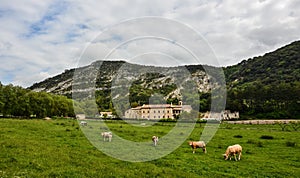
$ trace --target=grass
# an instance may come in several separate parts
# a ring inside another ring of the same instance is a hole
[[[140,142],[147,142],[152,135],[158,135],[160,138],[174,128],[174,123],[157,123],[148,127],[136,127],[121,121],[111,121],[99,126],[97,122],[92,122],[88,121],[88,126],[81,129],[77,122],[73,120],[61,119],[45,121],[46,120],[22,120],[0,119],[0,177],[300,177],[300,149],[299,144],[300,136],[299,131],[283,131],[276,125],[241,125],[237,124],[233,125],[222,124],[213,138],[207,145],[207,154],[203,154],[201,149],[198,149],[195,154],[192,154],[192,150],[187,143],[188,140],[199,140],[204,124],[200,125],[196,125],[191,134],[187,135],[185,142],[171,153],[164,157],[152,161],[135,163],[123,161],[108,156],[92,145],[82,132],[95,134],[94,141],[100,144],[104,144],[99,133],[109,129],[123,138],[130,140],[134,139]],[[224,161],[222,155],[228,146],[237,143],[243,147],[243,153],[241,161]],[[151,144],[147,151],[164,147],[162,139],[154,149]],[[187,133],[180,131],[177,137],[186,136]],[[105,144],[118,144],[114,136],[113,141]]]

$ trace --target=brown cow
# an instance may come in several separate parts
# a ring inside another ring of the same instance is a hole
[[[195,150],[198,148],[202,148],[203,152],[206,153],[207,152],[206,149],[206,145],[204,141],[200,141],[194,142],[195,141],[190,141],[189,144],[193,149],[193,153],[195,153]]]

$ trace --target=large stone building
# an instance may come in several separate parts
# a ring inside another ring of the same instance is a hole
[[[135,108],[127,109],[129,110],[125,111],[125,118],[147,119],[164,119],[162,118],[169,119],[173,119],[177,116],[184,111],[189,112],[192,110],[191,106],[189,105],[182,105],[164,104],[156,105],[154,104],[150,105],[146,105],[144,104],[143,106],[139,106]]]

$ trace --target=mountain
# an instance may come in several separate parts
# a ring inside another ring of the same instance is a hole
[[[236,86],[254,82],[260,82],[264,84],[278,84],[282,82],[288,82],[300,81],[300,41],[296,41],[278,49],[273,52],[267,53],[265,55],[252,58],[243,61],[235,65],[223,68],[227,84]],[[132,70],[140,70],[141,68],[149,73],[155,68],[158,72],[162,69],[172,71],[168,74],[174,75],[179,67],[170,67],[172,68],[161,67],[145,66],[134,64],[130,64],[123,61],[97,61],[88,66],[82,67],[75,69],[66,70],[61,74],[32,85],[29,89],[37,91],[43,91],[65,95],[69,96],[71,95],[74,72],[82,71],[82,75],[92,68],[99,66],[101,67],[97,70],[98,74],[96,84],[96,88],[101,89],[107,89],[111,86],[111,82],[116,74],[118,73],[118,69],[125,64],[131,66]],[[199,91],[204,92],[209,91],[209,87],[207,82],[210,78],[206,74],[203,65],[187,65],[189,66],[183,66],[190,72],[192,76],[199,76],[198,86],[199,84]],[[166,80],[166,78],[159,76],[144,75],[143,84],[145,86],[149,86],[149,88],[158,87],[156,84],[165,83],[170,83],[171,80]],[[160,82],[151,84],[152,79],[157,79],[161,77]],[[204,66],[206,68],[214,69],[214,67]]]
[[[81,85],[77,83],[79,82],[84,83],[88,80],[96,79],[95,83],[92,85],[96,87],[96,90],[108,90],[111,88],[112,84],[116,77],[121,75],[126,78],[130,78],[134,77],[139,80],[133,81],[133,84],[138,84],[145,88],[153,90],[167,90],[162,93],[167,94],[172,91],[173,91],[172,86],[176,77],[180,76],[180,73],[191,72],[191,75],[188,77],[199,77],[199,80],[196,81],[200,92],[208,92],[210,87],[208,82],[210,77],[206,74],[202,66],[200,65],[173,67],[162,67],[146,66],[135,64],[131,64],[124,61],[103,61],[99,60],[87,66],[82,67],[75,69],[66,70],[61,74],[47,79],[41,82],[33,84],[29,89],[36,91],[44,91],[59,94],[70,96],[72,91],[72,85]],[[206,66],[205,67],[210,69],[214,69],[214,67]],[[76,76],[80,76],[80,79],[76,79]],[[94,78],[90,78],[92,74]],[[76,84],[73,82],[77,82]]]
[[[283,82],[288,83],[300,81],[300,41],[295,41],[295,42],[280,48],[272,52],[266,54],[262,56],[255,57],[247,60],[244,60],[237,65],[231,66],[224,68],[224,72],[226,77],[227,84],[242,85],[247,83],[260,82],[265,85],[272,84],[278,84]]]
[[[114,111],[113,101],[129,100],[131,107],[149,103],[150,100],[159,103],[159,99],[163,98],[164,102],[177,104],[185,94],[185,98],[193,100],[198,95],[188,92],[197,90],[200,94],[200,98],[198,103],[191,103],[192,107],[200,104],[200,111],[204,112],[210,110],[211,92],[212,89],[219,89],[223,85],[222,81],[226,81],[227,93],[226,109],[236,110],[245,115],[255,115],[255,117],[278,118],[296,118],[300,117],[299,109],[300,97],[300,41],[296,41],[292,43],[264,55],[244,60],[238,64],[231,66],[221,68],[203,65],[192,65],[173,67],[162,67],[146,66],[128,63],[124,61],[97,61],[87,66],[66,70],[61,74],[32,85],[29,89],[36,91],[44,91],[69,96],[67,97],[95,98],[99,111]],[[122,111],[130,106],[124,105]],[[194,85],[189,86],[192,82]]]
[[[202,93],[208,93],[211,89],[220,87],[222,83],[217,82],[222,75],[219,69],[214,67],[197,65],[170,67],[163,67],[145,66],[136,64],[132,64],[122,61],[103,61],[99,60],[87,66],[69,70],[65,70],[62,74],[47,79],[39,83],[32,85],[29,89],[36,91],[44,91],[64,95],[71,97],[91,98],[95,95],[99,106],[99,110],[112,110],[112,98],[122,99],[129,97],[131,105],[137,105],[148,104],[150,98],[157,94],[156,99],[161,98],[165,101],[176,104],[182,97],[183,92],[188,90],[183,90],[189,82],[195,86],[189,86],[189,89],[195,88],[195,91]],[[209,71],[212,75],[208,75],[205,71]]]

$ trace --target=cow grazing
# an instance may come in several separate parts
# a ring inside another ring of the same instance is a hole
[[[101,135],[103,137],[103,141],[107,141],[111,142],[112,138],[112,133],[110,132],[102,132]]]
[[[82,126],[87,126],[87,122],[85,121],[81,121],[80,124]]]
[[[203,152],[206,153],[207,152],[206,149],[206,145],[204,141],[200,141],[194,142],[195,141],[190,141],[189,144],[193,149],[193,153],[195,153],[195,150],[198,148],[202,148]]]
[[[236,154],[238,154],[238,160],[242,159],[241,158],[242,151],[242,147],[238,144],[234,144],[236,145],[228,146],[228,147],[225,153],[226,154],[223,154],[225,160],[227,160],[229,158],[231,161],[231,157],[234,156],[235,160],[236,161],[237,161]]]
[[[155,147],[156,146],[158,142],[158,137],[156,136],[152,136],[152,140]]]

